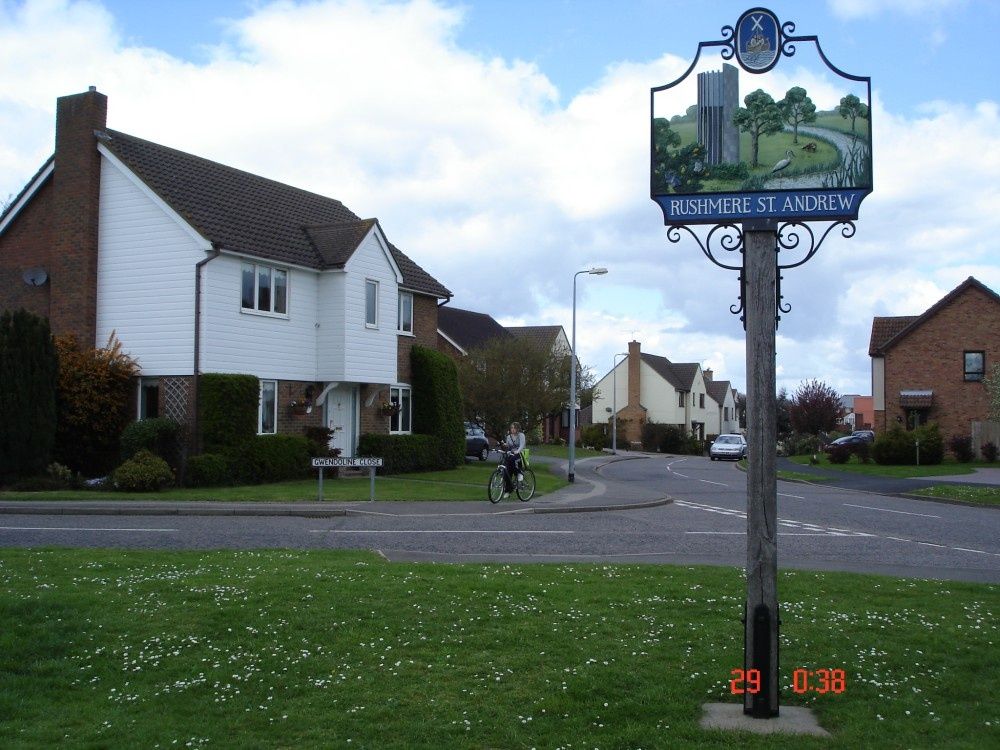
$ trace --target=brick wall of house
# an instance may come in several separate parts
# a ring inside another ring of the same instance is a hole
[[[49,253],[52,243],[52,224],[51,213],[53,188],[51,178],[34,194],[31,200],[12,221],[0,238],[0,310],[15,310],[22,307],[39,316],[48,317],[51,287],[49,282],[37,287],[26,284],[22,277],[27,269],[39,267],[51,272]]]
[[[279,434],[303,435],[308,427],[323,427],[323,404],[314,404],[311,413],[306,413],[305,409],[291,406],[292,401],[301,401],[305,399],[305,389],[311,386],[313,390],[313,400],[322,391],[322,387],[310,381],[278,381],[277,388],[277,428]]]
[[[971,420],[986,420],[988,410],[987,397],[983,383],[964,380],[964,351],[984,351],[987,371],[995,364],[1000,364],[1000,303],[973,286],[957,297],[885,353],[885,412],[876,412],[876,424],[879,430],[895,424],[899,416],[906,425],[906,413],[899,403],[901,390],[933,390],[933,403],[927,418],[938,423],[946,440],[953,434],[969,435]]]
[[[413,294],[413,312],[414,320],[412,336],[402,335],[398,336],[397,351],[397,378],[400,383],[410,383],[412,375],[410,355],[414,345],[440,350],[438,343],[439,339],[437,331],[438,319],[437,299],[428,296]]]

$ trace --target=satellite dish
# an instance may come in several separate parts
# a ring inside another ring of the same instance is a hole
[[[48,278],[48,275],[45,269],[40,267],[37,267],[26,270],[23,274],[22,278],[26,284],[37,287],[45,284]]]

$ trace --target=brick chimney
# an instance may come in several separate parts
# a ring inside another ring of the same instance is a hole
[[[628,401],[627,406],[633,409],[639,409],[641,396],[640,389],[640,343],[634,340],[629,342],[628,347]]]
[[[712,369],[703,369],[703,376],[706,381],[712,381],[714,373]]]
[[[106,129],[107,111],[107,97],[91,86],[87,92],[57,98],[55,158],[53,176],[51,272],[50,325],[55,335],[75,334],[81,346],[96,346],[96,320],[98,223],[101,161],[94,132]]]

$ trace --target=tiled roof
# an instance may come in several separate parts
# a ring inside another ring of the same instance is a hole
[[[869,356],[876,356],[880,353],[884,345],[917,319],[917,316],[899,316],[895,317],[874,317],[873,321],[869,349]]]
[[[516,337],[529,340],[540,346],[547,348],[551,348],[555,346],[559,336],[563,331],[562,326],[556,325],[548,326],[520,326],[514,327],[508,326],[507,330]]]
[[[219,248],[278,262],[318,269],[342,265],[364,235],[374,223],[374,219],[363,221],[339,201],[113,130],[98,135],[102,143],[150,188],[199,233]],[[390,245],[390,249],[404,277],[403,287],[438,297],[451,297],[450,292],[398,249]]]
[[[692,390],[694,379],[700,366],[698,363],[672,363],[666,357],[644,353],[640,353],[641,359],[678,390],[687,391]]]
[[[1000,296],[971,276],[919,316],[911,316],[874,318],[869,350],[870,356],[882,356],[888,350],[962,294],[971,289],[979,290],[1000,305]]]
[[[731,389],[731,385],[729,381],[720,381],[710,380],[706,382],[706,389],[710,395],[720,406],[724,404],[727,396]]]
[[[690,390],[693,388],[694,380],[700,367],[699,363],[672,363],[672,367],[679,381],[682,383],[685,390]]]
[[[499,337],[509,339],[512,335],[509,330],[500,325],[497,321],[487,314],[456,308],[449,305],[443,305],[438,308],[438,329],[466,351],[470,350],[483,345]]]

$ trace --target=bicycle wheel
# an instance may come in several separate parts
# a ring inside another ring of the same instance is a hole
[[[500,466],[491,474],[488,485],[488,497],[491,503],[496,504],[501,500],[504,492],[504,471]]]
[[[535,492],[536,485],[535,474],[531,469],[524,468],[522,471],[524,479],[516,483],[516,491],[519,498],[522,502],[526,502],[530,500]]]

